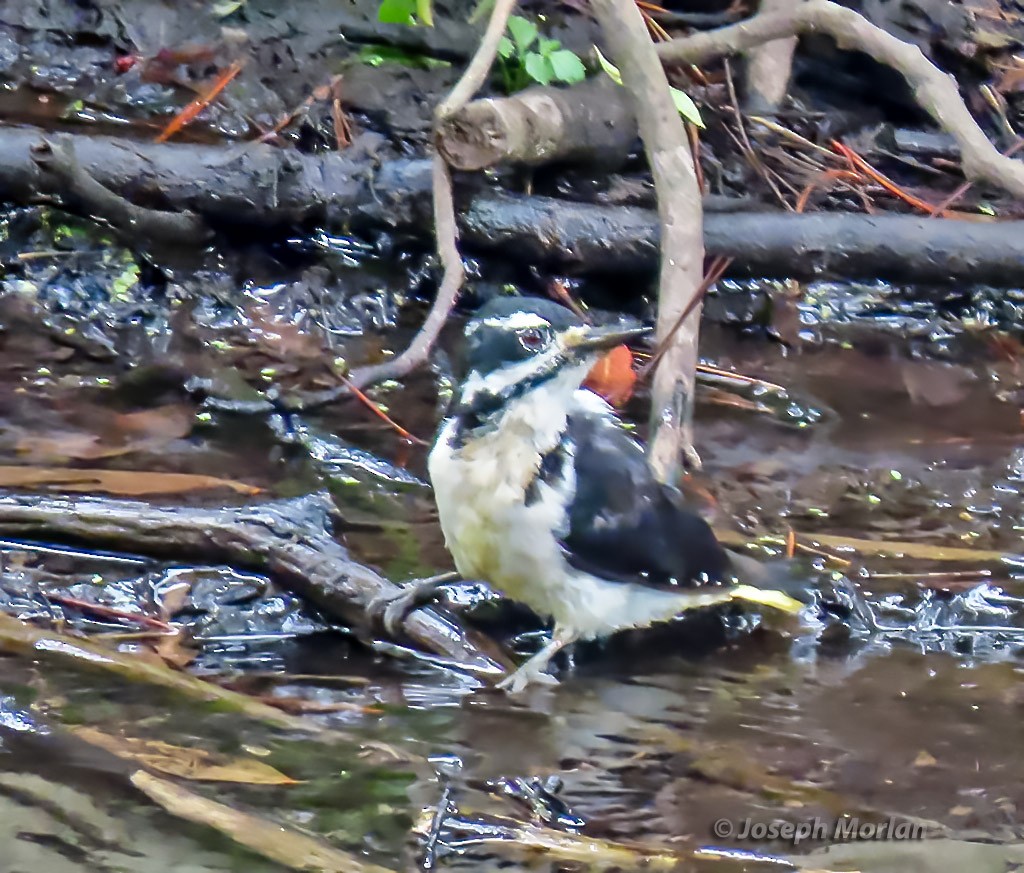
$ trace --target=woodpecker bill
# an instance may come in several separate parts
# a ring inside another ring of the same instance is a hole
[[[500,684],[515,693],[532,682],[556,682],[545,670],[553,656],[567,644],[671,619],[686,610],[743,598],[795,613],[803,606],[786,594],[738,583],[735,572],[737,559],[721,547],[708,524],[685,504],[680,492],[655,480],[641,448],[601,397],[580,387],[593,365],[606,350],[638,338],[646,331],[590,327],[569,310],[549,301],[502,297],[484,306],[466,328],[466,374],[449,417],[442,424],[427,464],[446,543],[462,578],[483,580],[503,594],[554,620],[553,640]]]

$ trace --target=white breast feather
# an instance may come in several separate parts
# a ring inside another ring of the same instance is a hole
[[[668,592],[599,579],[571,568],[564,558],[557,537],[567,532],[566,504],[576,490],[571,457],[564,466],[564,478],[552,484],[537,482],[535,499],[527,506],[524,493],[539,469],[542,455],[557,445],[565,428],[565,415],[552,414],[553,409],[564,408],[545,389],[565,388],[556,384],[538,388],[520,400],[504,414],[498,427],[454,451],[449,444],[456,427],[454,420],[446,422],[428,461],[445,542],[463,578],[484,580],[509,597],[527,605],[586,638],[603,635],[622,628],[645,626],[674,616],[684,610],[729,600],[728,588],[702,592]],[[611,408],[594,393],[579,389],[572,398],[573,408],[611,416]]]

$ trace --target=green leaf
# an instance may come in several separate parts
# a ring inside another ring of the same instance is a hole
[[[419,22],[426,26],[430,27],[434,27],[433,10],[433,4],[432,0],[416,0],[415,9],[416,7],[416,16]]]
[[[582,81],[586,76],[586,69],[580,58],[573,51],[562,49],[547,56],[553,72],[554,80],[570,84]]]
[[[516,47],[520,54],[525,54],[538,36],[538,29],[535,23],[527,19],[520,16],[510,16],[508,23],[508,29],[511,34]]]
[[[541,54],[547,56],[560,49],[561,44],[558,40],[541,37],[539,40],[537,50]]]
[[[669,87],[675,107],[682,117],[701,128],[705,127],[700,115],[699,109],[689,96],[677,88]],[[621,73],[618,68],[605,58],[595,45],[594,50],[603,70],[619,85],[623,84]]]
[[[498,53],[501,58],[507,59],[512,57],[516,51],[511,40],[506,37],[502,37],[499,42],[498,47]]]
[[[600,65],[606,74],[617,84],[622,85],[623,81],[619,69],[606,58],[596,46],[593,47]]]
[[[526,55],[524,65],[527,74],[535,81],[542,85],[549,85],[552,79],[554,72],[550,60],[539,53],[531,52]]]
[[[382,0],[378,10],[378,22],[408,25],[415,25],[416,21],[414,15],[416,8],[416,0]]]
[[[677,110],[683,118],[700,128],[705,127],[698,108],[691,98],[682,91],[672,86],[670,89],[673,101]]]

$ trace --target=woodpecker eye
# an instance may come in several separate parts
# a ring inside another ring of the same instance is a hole
[[[537,351],[544,346],[547,339],[547,332],[539,328],[526,328],[518,331],[518,337],[521,344],[526,350],[533,352]]]

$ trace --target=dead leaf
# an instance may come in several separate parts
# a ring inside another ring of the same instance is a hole
[[[193,662],[198,654],[198,650],[190,645],[191,640],[179,628],[176,633],[166,634],[159,637],[152,645],[153,650],[164,662],[177,669],[183,669]]]
[[[965,367],[934,361],[913,361],[900,361],[900,371],[904,385],[912,402],[916,404],[931,406],[944,406],[956,404],[964,399],[969,391],[969,385],[975,378],[973,373]]]
[[[262,489],[236,480],[222,479],[208,475],[120,470],[84,469],[69,469],[0,465],[0,487],[15,488],[34,488],[70,492],[100,492],[128,496],[137,496],[155,494],[173,494],[224,488],[249,496],[261,493]]]
[[[15,448],[19,454],[29,460],[62,459],[93,460],[118,456],[141,451],[154,451],[190,433],[195,420],[195,408],[187,404],[171,404],[130,413],[107,415],[104,420],[88,430],[66,431],[51,431],[45,434],[24,433],[17,441]]]
[[[248,308],[249,332],[255,344],[268,355],[285,362],[298,359],[317,360],[322,359],[324,354],[323,343],[319,336],[306,330],[294,323],[275,316],[266,305],[259,305]]]
[[[938,762],[935,757],[925,750],[921,750],[918,754],[913,762],[913,767],[931,767],[936,766]]]
[[[130,776],[133,785],[171,814],[203,826],[211,827],[251,850],[294,870],[309,870],[324,873],[391,873],[387,869],[358,858],[281,824],[265,820],[196,794],[180,786],[142,771],[137,771]]]
[[[69,727],[74,735],[119,757],[136,761],[145,767],[177,777],[197,781],[210,781],[268,785],[291,785],[297,782],[264,762],[247,758],[237,758],[220,761],[208,751],[182,747],[155,740],[115,736],[87,726]]]
[[[621,345],[610,350],[592,368],[583,384],[615,406],[622,406],[632,395],[637,376],[633,368],[633,355],[627,346]]]

